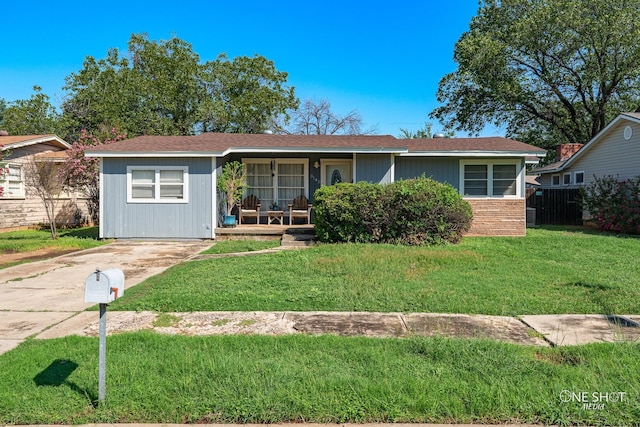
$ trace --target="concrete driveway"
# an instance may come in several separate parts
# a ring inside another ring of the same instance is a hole
[[[84,284],[87,277],[96,269],[119,268],[125,273],[125,290],[146,279],[163,271],[169,267],[193,256],[212,245],[212,241],[119,241],[101,247],[73,253],[42,261],[20,265],[0,270],[0,354],[14,348],[25,339],[69,318],[92,305],[84,302]]]

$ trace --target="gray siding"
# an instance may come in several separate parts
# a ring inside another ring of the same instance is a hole
[[[594,144],[566,170],[561,173],[569,172],[584,171],[585,175],[585,184],[592,182],[594,175],[599,176],[610,175],[617,176],[621,179],[627,179],[640,175],[640,125],[626,120],[621,120]],[[632,127],[633,133],[630,140],[625,140],[623,136],[624,128],[628,125]]]
[[[365,181],[382,184],[386,184],[392,182],[391,167],[392,158],[390,154],[358,154],[356,158],[355,166],[356,170],[356,182]]]
[[[542,174],[539,179],[542,188],[564,188],[569,186],[562,185],[562,178],[565,173],[571,173],[572,185],[576,172],[584,172],[584,184],[587,185],[593,182],[595,176],[601,177],[608,175],[616,176],[620,179],[627,179],[640,175],[640,124],[623,119],[610,128],[607,132],[594,141],[587,151],[581,153],[571,165],[558,173],[560,177],[561,186],[552,186],[551,177],[557,173]],[[626,126],[630,126],[632,130],[632,137],[628,140],[624,139],[623,133]]]
[[[216,225],[212,209],[212,162],[211,158],[171,159],[152,158],[124,159],[104,158],[103,163],[102,223],[103,237],[108,238],[210,238]],[[127,203],[127,185],[126,180],[127,166],[145,166],[143,165],[164,166],[189,166],[189,202],[184,204],[140,203]]]
[[[454,158],[431,158],[409,157],[396,157],[395,162],[395,180],[416,178],[424,174],[426,177],[431,178],[437,181],[449,184],[459,190],[459,179],[460,173],[459,164],[459,160]]]

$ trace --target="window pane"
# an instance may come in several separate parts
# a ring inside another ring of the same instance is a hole
[[[516,184],[515,180],[498,180],[494,182],[493,187],[493,191],[494,195],[516,195]]]
[[[470,179],[487,179],[487,165],[465,165],[465,180]]]
[[[5,175],[6,179],[15,180],[21,180],[21,168],[20,166],[10,165],[8,169],[9,169],[8,173]]]
[[[493,179],[507,179],[511,180],[516,178],[516,165],[512,164],[513,165],[493,165]]]
[[[183,183],[183,170],[160,170],[160,184],[169,183]]]
[[[575,182],[576,184],[580,184],[584,183],[584,173],[580,172],[575,174]]]
[[[184,187],[181,185],[160,185],[160,199],[182,199],[183,197]]]
[[[153,185],[132,185],[132,199],[151,199],[155,198],[155,193]]]
[[[155,181],[155,170],[132,170],[132,182],[136,184],[153,184]]]
[[[487,169],[487,165],[465,165],[464,170],[464,194],[475,196],[488,195]]]
[[[517,169],[515,164],[510,164],[506,165],[493,165],[493,196],[504,195],[516,195],[516,171]]]

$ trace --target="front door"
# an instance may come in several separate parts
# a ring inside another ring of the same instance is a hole
[[[323,166],[322,171],[322,177],[321,177],[323,185],[333,185],[341,182],[345,182],[349,183],[353,182],[352,173],[352,164],[351,160],[323,160],[322,163]]]

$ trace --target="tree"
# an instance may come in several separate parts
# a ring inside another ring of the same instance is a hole
[[[64,183],[66,188],[70,190],[83,192],[87,198],[88,208],[92,221],[97,224],[99,220],[99,158],[93,158],[85,157],[85,151],[86,149],[126,139],[128,135],[118,132],[116,128],[106,129],[103,126],[100,132],[94,134],[85,130],[81,131],[78,138],[67,151],[68,158],[64,165],[60,170],[60,178]]]
[[[133,34],[128,45],[128,56],[122,56],[117,49],[111,49],[105,59],[86,58],[82,70],[67,77],[65,88],[69,94],[62,106],[68,133],[78,133],[82,128],[92,131],[104,123],[132,136],[144,134],[167,135],[186,135],[204,131],[233,132],[261,132],[270,118],[297,106],[294,89],[286,86],[287,74],[276,70],[272,62],[258,55],[252,58],[240,57],[230,60],[223,54],[214,61],[202,63],[190,44],[175,37],[167,41],[151,41],[146,34]]]
[[[17,100],[11,103],[2,112],[2,123],[3,129],[15,135],[57,134],[58,126],[59,115],[46,94],[42,93],[41,87],[37,86],[33,86],[34,93],[28,100]]]
[[[435,136],[432,132],[433,123],[425,122],[424,126],[416,131],[412,131],[405,128],[401,128],[398,137],[402,139],[422,139],[431,138]],[[452,131],[444,131],[440,132],[441,136],[448,137],[454,137],[455,133]]]
[[[305,100],[300,108],[292,113],[292,125],[290,129],[278,129],[286,133],[308,135],[332,135],[336,134],[349,135],[353,135],[375,133],[375,128],[365,131],[361,130],[363,122],[362,118],[358,111],[353,110],[345,115],[340,115],[332,112],[330,103],[325,98],[318,101],[314,100]]]
[[[454,59],[458,64],[458,70],[441,78],[436,98],[443,105],[432,112],[430,116],[441,121],[448,128],[477,133],[488,123],[507,127],[507,135],[547,148],[560,143],[586,143],[621,112],[637,110],[640,93],[640,45],[636,41],[640,28],[640,0],[577,0],[569,2],[562,0],[482,0],[477,16],[472,19],[469,30],[462,35],[455,46]]]
[[[33,155],[25,165],[25,184],[32,192],[36,194],[42,203],[45,209],[50,227],[52,239],[57,239],[57,232],[55,220],[55,213],[63,187],[64,179],[60,179],[60,168],[54,161],[42,159],[38,160],[37,156]]]
[[[222,175],[218,176],[217,183],[218,190],[221,191],[226,198],[227,208],[226,210],[227,216],[231,216],[233,209],[241,199],[248,186],[245,168],[243,163],[238,161],[233,161],[225,164],[222,171]]]
[[[279,116],[283,115],[288,119],[287,110],[296,109],[300,103],[295,96],[294,88],[286,87],[287,72],[277,71],[273,62],[261,56],[248,57],[244,56],[229,60],[225,54],[220,54],[216,60],[204,65],[206,82],[207,96],[202,104],[203,117],[202,132],[260,133],[269,128],[271,123]]]

